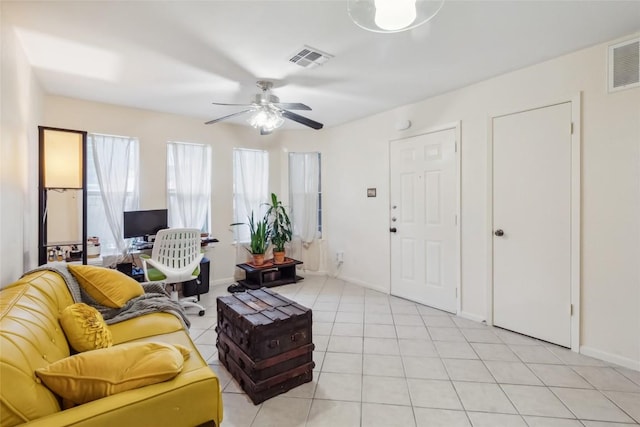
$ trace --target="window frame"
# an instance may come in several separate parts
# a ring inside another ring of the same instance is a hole
[[[307,152],[288,152],[288,170],[289,172],[288,177],[289,199],[293,204],[294,197],[293,197],[291,181],[291,164],[294,154],[317,154],[318,158],[318,222],[316,228],[316,236],[318,240],[322,239],[323,233],[322,208],[322,157],[321,152],[317,151],[311,151]]]
[[[208,147],[209,155],[213,155],[210,145],[206,144],[178,141],[167,141],[166,146],[166,189],[168,217],[169,224],[171,227],[171,197],[177,197],[178,195],[176,184],[172,178],[171,180],[172,175],[169,171],[170,166],[176,167],[173,163],[174,159],[170,155],[169,144],[176,144],[190,146]],[[207,206],[207,213],[205,218],[205,222],[200,229],[200,232],[210,234],[212,229],[212,190],[209,194]],[[211,159],[211,166],[212,168],[211,173],[213,176],[213,159]],[[212,180],[212,176],[210,176],[208,180]],[[170,165],[170,157],[172,162]]]
[[[256,198],[252,201],[257,204],[257,211],[254,210],[255,220],[261,218],[266,210],[266,206],[262,206],[268,201],[269,163],[269,152],[266,150],[249,148],[235,147],[232,153],[232,181],[233,185],[232,192],[232,217],[235,224],[246,224],[248,220],[248,216],[251,212],[246,212],[246,216],[240,219],[239,208],[239,194],[246,194],[238,192],[238,183],[236,182],[237,174],[236,154],[244,152],[260,153],[265,157],[261,160],[264,162],[264,173],[262,181],[266,183],[264,187],[266,193],[257,197],[261,199]],[[248,226],[244,227],[240,226],[234,226],[234,235],[233,240],[235,244],[244,244],[250,242]]]

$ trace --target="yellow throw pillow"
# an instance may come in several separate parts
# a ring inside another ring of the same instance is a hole
[[[70,265],[67,267],[85,291],[98,303],[105,306],[115,308],[120,308],[131,299],[143,295],[144,291],[141,285],[134,279],[116,270],[107,268],[85,265]]]
[[[98,310],[83,303],[77,303],[69,306],[64,309],[61,314],[60,321],[62,328],[69,343],[77,352],[81,352],[110,347],[112,344],[112,333]]]
[[[183,354],[174,345],[156,342],[138,342],[136,343],[126,343],[108,348],[84,352],[60,360],[44,368],[40,368],[35,371],[36,375],[51,391],[65,399],[76,404],[82,404],[124,391],[170,380],[183,370],[184,359]]]

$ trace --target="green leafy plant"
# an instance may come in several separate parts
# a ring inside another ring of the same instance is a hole
[[[253,213],[249,219],[250,237],[250,248],[247,248],[251,254],[263,254],[267,251],[270,236],[268,223],[266,218],[256,221],[254,220]]]
[[[278,252],[284,252],[286,243],[292,240],[292,225],[284,205],[278,199],[276,193],[271,193],[271,204],[266,204],[268,207],[264,217],[268,224],[271,243],[274,245],[274,250]]]
[[[263,254],[266,252],[269,245],[270,235],[270,230],[268,221],[266,217],[256,221],[254,218],[254,214],[252,210],[251,216],[248,217],[248,223],[234,223],[230,226],[244,225],[248,225],[250,232],[250,246],[245,248],[252,254]]]

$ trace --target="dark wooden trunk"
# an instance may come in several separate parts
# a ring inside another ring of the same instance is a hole
[[[217,333],[223,332],[239,347],[255,361],[260,361],[295,348],[309,344],[312,340],[312,311],[268,289],[263,288],[234,294],[230,296],[218,297],[217,302],[218,322]]]
[[[313,372],[312,315],[311,310],[267,289],[263,288],[217,298],[218,325],[216,329],[218,334],[217,343],[219,359],[255,404],[287,391],[313,379]]]
[[[247,394],[255,405],[259,404],[270,398],[286,392],[293,388],[313,380],[313,362],[299,366],[288,371],[264,380],[256,382],[249,377],[245,371],[241,368],[230,358],[226,358],[224,362],[221,358],[223,364],[231,374],[238,382],[241,387]]]
[[[258,362],[254,361],[243,351],[224,333],[219,333],[218,338],[217,345],[219,353],[219,359],[225,363],[226,359],[230,359],[242,369],[255,383],[283,373],[287,372],[296,367],[313,363],[313,354],[314,344],[308,344],[288,351]]]

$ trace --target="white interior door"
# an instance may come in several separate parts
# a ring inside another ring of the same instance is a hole
[[[571,345],[571,102],[560,104],[493,118],[493,322],[498,326],[567,347]]]
[[[450,312],[456,312],[458,265],[457,185],[456,134],[455,128],[391,142],[390,149],[391,226],[391,294]]]

